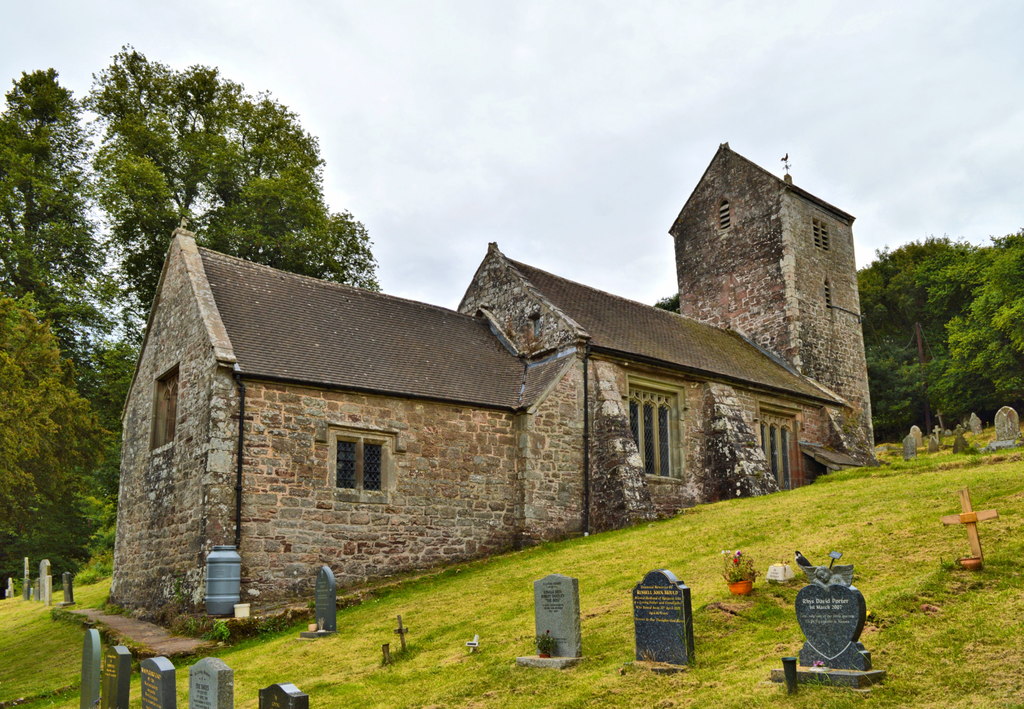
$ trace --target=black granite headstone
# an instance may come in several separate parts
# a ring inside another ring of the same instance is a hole
[[[316,618],[319,630],[330,632],[335,632],[337,628],[336,616],[337,612],[337,599],[336,582],[333,572],[328,566],[324,565],[319,571],[316,583],[315,603]]]
[[[101,709],[129,709],[129,694],[131,674],[131,654],[127,647],[119,645],[108,648],[104,654],[101,670]]]
[[[264,689],[259,689],[259,709],[309,709],[309,700],[308,695],[302,692],[293,684],[274,684]]]
[[[688,664],[693,660],[694,646],[690,589],[669,570],[662,569],[649,572],[633,590],[636,659],[680,665]]]
[[[141,709],[177,709],[176,674],[173,664],[166,657],[156,657],[143,660],[140,664],[140,679]]]
[[[796,602],[797,620],[807,640],[799,653],[800,666],[813,666],[816,661],[830,668],[866,671],[871,669],[870,654],[858,640],[864,625],[866,614],[866,604],[863,596],[856,587],[838,584],[825,585],[813,583],[798,591]]]

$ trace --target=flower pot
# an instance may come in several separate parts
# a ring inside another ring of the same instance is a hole
[[[958,562],[963,568],[974,571],[981,570],[983,566],[982,559],[977,557],[960,558]]]
[[[538,653],[538,656],[541,658],[549,658],[551,657],[550,653]]]
[[[728,584],[730,592],[734,595],[746,595],[751,594],[753,582],[750,580],[742,580],[744,581],[733,582]]]

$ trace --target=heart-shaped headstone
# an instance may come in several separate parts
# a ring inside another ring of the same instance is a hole
[[[800,654],[801,665],[812,665],[816,660],[832,668],[865,670],[870,668],[870,658],[863,651],[863,647],[857,642],[863,628],[866,612],[866,606],[863,596],[856,587],[837,585],[823,586],[812,584],[801,589],[796,598],[797,620],[806,638],[806,642]]]

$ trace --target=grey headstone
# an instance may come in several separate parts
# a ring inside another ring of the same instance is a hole
[[[38,579],[39,595],[39,600],[49,605],[52,601],[52,588],[51,565],[49,559],[43,559],[39,564],[39,575]]]
[[[969,422],[969,426],[972,434],[977,435],[981,434],[983,428],[981,419],[974,413],[972,412],[970,416]]]
[[[927,449],[929,453],[934,453],[939,451],[940,447],[939,440],[937,436],[931,435],[928,439],[928,447]]]
[[[557,646],[552,655],[556,657],[582,657],[578,579],[560,574],[552,574],[534,582],[535,634],[539,636],[546,633],[557,639]]]
[[[337,611],[337,596],[335,576],[330,568],[324,564],[317,575],[315,600],[318,629],[334,633],[337,629],[336,615]]]
[[[30,572],[30,562],[28,557],[24,557],[23,590],[23,596],[24,600],[31,600]]]
[[[871,669],[870,655],[858,640],[864,625],[866,614],[866,604],[863,596],[855,586],[810,584],[799,591],[796,600],[796,611],[797,619],[806,639],[799,655],[799,665],[812,666],[818,660],[831,669],[844,669],[865,671]]]
[[[920,448],[923,443],[923,434],[921,430],[917,425],[913,425],[910,429],[910,433],[914,438],[916,447]]]
[[[7,584],[7,597],[13,599],[15,595],[14,581],[13,577],[8,577]]]
[[[41,601],[40,588],[42,583],[42,579],[38,579],[32,582],[32,600],[37,601]]]
[[[633,605],[636,659],[680,665],[690,664],[694,656],[694,647],[690,589],[668,569],[650,571],[633,590]]]
[[[1020,430],[1019,417],[1016,411],[1012,407],[1004,406],[995,414],[995,421],[996,441],[1015,441],[1020,435]]]
[[[228,665],[218,658],[207,657],[199,661],[190,668],[189,677],[189,709],[234,709],[234,690],[233,671]]]
[[[63,595],[64,601],[59,605],[72,605],[76,602],[74,601],[73,582],[73,575],[69,572],[63,572],[62,577]]]
[[[917,453],[916,449],[917,443],[915,438],[912,434],[908,434],[903,440],[903,460],[909,460],[917,457]]]
[[[141,709],[176,709],[177,705],[176,678],[176,672],[172,663],[165,657],[156,657],[142,660],[140,664],[140,681]]]
[[[957,454],[965,452],[967,448],[967,443],[964,437],[964,433],[962,430],[958,430],[955,437],[953,447],[953,453]]]
[[[129,695],[131,675],[131,654],[127,647],[119,645],[107,648],[103,656],[101,671],[101,709],[129,709]]]
[[[259,709],[309,709],[309,697],[294,685],[295,684],[274,684],[264,689],[259,689]]]
[[[101,639],[97,629],[88,629],[84,634],[81,673],[80,709],[93,709],[99,704],[100,696]]]

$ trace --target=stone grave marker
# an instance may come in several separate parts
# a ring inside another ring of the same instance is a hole
[[[31,600],[30,569],[29,557],[24,557],[23,590],[23,600]]]
[[[918,448],[922,447],[923,441],[923,434],[921,429],[917,425],[913,425],[910,429],[910,433],[914,438],[916,447]]]
[[[75,605],[73,589],[73,575],[69,572],[63,572],[62,577],[63,595],[64,601],[57,605],[62,606]]]
[[[694,656],[694,645],[690,589],[668,569],[650,571],[633,590],[633,604],[636,660],[682,665],[690,664]]]
[[[982,428],[983,428],[981,419],[975,414],[977,413],[972,412],[969,421],[969,427],[973,435],[980,435],[982,432]]]
[[[172,663],[165,657],[156,657],[142,660],[140,664],[140,681],[141,709],[177,709],[176,672]]]
[[[958,427],[956,431],[953,447],[953,453],[957,454],[965,452],[968,446],[968,445],[964,436],[964,431]]]
[[[939,452],[940,448],[939,440],[936,435],[931,435],[928,439],[928,445],[927,449],[929,453]]]
[[[903,460],[909,460],[917,457],[917,443],[913,434],[908,434],[903,440]]]
[[[83,645],[81,672],[80,709],[93,709],[99,704],[100,694],[101,642],[99,632],[95,629],[86,629]]]
[[[996,413],[995,420],[996,441],[1015,441],[1020,436],[1019,417],[1015,409],[1008,406],[1004,406]]]
[[[8,577],[7,582],[7,597],[13,599],[15,595],[14,581],[12,577]]]
[[[40,601],[40,582],[42,581],[38,579],[32,582],[32,600],[36,601]]]
[[[43,559],[39,565],[39,575],[38,579],[39,595],[39,600],[49,605],[52,603],[52,586],[51,565],[49,559]]]
[[[866,605],[863,595],[852,583],[854,565],[833,565],[841,554],[833,552],[830,566],[814,566],[797,552],[797,561],[810,583],[799,591],[796,598],[796,617],[806,640],[799,654],[798,682],[818,682],[846,686],[861,687],[883,681],[886,672],[872,669],[871,655],[859,641],[866,617]],[[783,669],[772,670],[772,680],[783,681]]]
[[[131,653],[126,646],[117,645],[108,648],[103,656],[101,671],[101,709],[129,709],[129,695],[131,675]]]
[[[306,638],[316,638],[335,633],[337,629],[337,594],[335,577],[332,571],[328,566],[324,565],[319,570],[316,581],[315,600],[315,610],[317,626],[317,631],[301,632],[299,637]]]
[[[190,669],[189,676],[189,709],[234,709],[234,691],[233,670],[219,658],[207,657],[194,664]]]
[[[551,574],[534,582],[535,636],[541,636],[547,634],[555,639],[556,645],[551,657],[547,658],[532,656],[517,658],[517,664],[525,666],[535,666],[563,668],[575,664],[582,655],[578,579],[560,574]]]
[[[308,695],[302,692],[293,684],[274,684],[259,690],[259,709],[309,709],[309,700]]]

